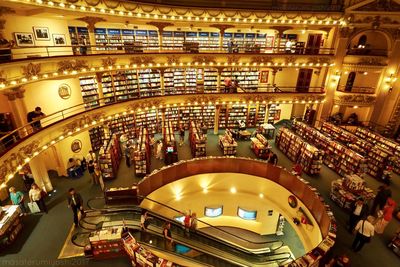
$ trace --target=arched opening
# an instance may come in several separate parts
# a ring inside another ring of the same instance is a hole
[[[389,38],[383,32],[377,31],[369,30],[356,34],[351,40],[348,47],[348,55],[377,55],[386,56],[387,52],[390,48]]]

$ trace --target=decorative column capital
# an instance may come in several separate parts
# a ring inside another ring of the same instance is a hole
[[[159,22],[151,21],[153,22],[149,22],[146,24],[157,27],[158,30],[160,35],[162,34],[165,27],[171,26],[175,25],[173,23],[165,22]]]
[[[288,30],[293,29],[292,27],[284,26],[274,26],[270,28],[273,29],[277,31],[278,31],[279,35],[284,34],[282,33]]]
[[[8,99],[10,101],[16,100],[18,98],[23,98],[24,96],[25,89],[24,89],[21,87],[17,87],[15,88],[9,89],[4,91],[3,93]]]
[[[105,22],[106,20],[100,17],[85,16],[87,17],[78,18],[77,20],[83,21],[83,22],[87,23],[87,27],[89,31],[90,32],[94,32],[95,26],[95,24],[101,22]]]
[[[213,24],[209,26],[212,27],[216,28],[220,30],[220,34],[222,35],[226,32],[224,31],[230,28],[234,28],[235,26],[227,24]]]

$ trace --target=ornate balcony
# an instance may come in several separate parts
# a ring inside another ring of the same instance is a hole
[[[376,89],[375,87],[357,86],[351,86],[349,87],[345,85],[340,85],[337,89],[337,91],[344,93],[352,94],[356,93],[363,94],[374,94]]]

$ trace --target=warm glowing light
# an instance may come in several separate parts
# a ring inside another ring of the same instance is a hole
[[[231,187],[230,190],[231,193],[233,194],[237,193],[237,189],[235,187]]]
[[[264,194],[262,193],[260,193],[259,196],[260,198],[264,198]]]

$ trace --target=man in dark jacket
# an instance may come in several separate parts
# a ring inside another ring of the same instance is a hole
[[[351,211],[349,219],[349,232],[351,232],[352,233],[355,227],[359,220],[365,218],[368,213],[368,207],[367,205],[362,198],[358,198],[360,199],[356,199],[351,205]]]
[[[390,189],[388,184],[384,183],[386,184],[384,184],[378,188],[378,191],[375,198],[374,198],[370,213],[371,215],[375,215],[377,211],[377,207],[378,208],[381,210],[383,209],[385,205],[388,198],[392,196],[392,193]]]
[[[80,194],[76,192],[74,188],[70,188],[69,190],[68,203],[68,207],[72,209],[74,218],[74,222],[75,226],[78,226],[78,210],[81,214],[81,217],[85,216],[84,215],[83,206],[83,202],[82,198]]]

